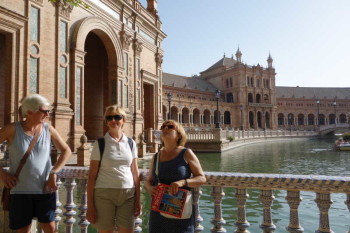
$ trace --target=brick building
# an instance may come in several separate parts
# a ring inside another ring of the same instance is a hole
[[[53,110],[50,120],[69,144],[75,149],[79,144],[79,139],[84,132],[89,139],[95,139],[103,135],[104,126],[103,115],[105,107],[111,104],[117,104],[123,107],[127,113],[127,122],[124,129],[129,136],[137,137],[144,128],[157,128],[162,120],[160,102],[162,94],[161,66],[163,54],[162,43],[166,35],[162,32],[160,20],[157,13],[157,0],[148,0],[146,8],[142,6],[138,0],[92,0],[86,1],[89,7],[74,7],[62,0],[57,0],[55,4],[47,0],[1,0],[0,10],[0,127],[10,122],[18,120],[18,110],[21,99],[25,96],[32,93],[38,93],[47,97],[52,104]]]
[[[234,58],[224,57],[204,71],[200,72],[200,76],[186,77],[167,73],[163,73],[163,119],[169,118],[178,120],[188,127],[199,128],[211,128],[216,126],[218,114],[221,126],[229,128],[260,129],[288,129],[313,130],[319,126],[337,123],[350,123],[350,88],[328,88],[306,87],[279,87],[275,85],[276,74],[271,55],[267,57],[267,68],[258,64],[252,66],[242,63],[242,52],[238,49]],[[220,93],[219,98],[214,95],[218,89]]]

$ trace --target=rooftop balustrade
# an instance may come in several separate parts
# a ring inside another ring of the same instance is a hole
[[[260,190],[260,199],[263,210],[260,214],[262,217],[260,228],[265,232],[273,232],[278,228],[286,228],[288,232],[303,232],[304,230],[299,221],[299,205],[302,200],[301,191],[308,191],[316,193],[315,203],[319,210],[319,225],[315,232],[332,232],[329,211],[332,205],[331,195],[335,193],[345,193],[346,197],[345,204],[350,212],[350,177],[319,176],[307,175],[255,174],[251,173],[205,172],[207,183],[203,186],[208,186],[212,188],[211,195],[214,208],[212,214],[212,219],[203,219],[200,214],[199,202],[202,192],[202,187],[193,189],[193,200],[195,208],[196,225],[195,230],[197,233],[205,231],[202,225],[203,221],[210,221],[212,225],[211,233],[226,232],[225,225],[225,221],[222,214],[222,202],[225,197],[225,189],[229,187],[235,188],[235,196],[238,205],[231,207],[237,209],[237,218],[235,221],[236,232],[249,232],[249,219],[246,218],[246,203],[249,198],[247,190],[250,189]],[[77,222],[81,232],[87,232],[87,228],[90,223],[86,220],[87,200],[86,189],[88,173],[88,167],[76,167],[66,166],[59,174],[58,179],[59,191],[57,193],[57,207],[55,220],[59,231],[69,233],[77,232],[77,229],[73,230],[74,223]],[[289,206],[289,224],[286,226],[276,226],[273,221],[272,210],[274,195],[274,190],[286,190],[286,199]],[[137,217],[134,232],[140,232],[147,227],[147,223],[142,223],[141,219]],[[141,169],[141,180],[144,181],[148,175],[148,170]],[[11,232],[6,227],[8,219],[5,217],[2,232]],[[143,210],[149,208],[149,206],[143,206]]]

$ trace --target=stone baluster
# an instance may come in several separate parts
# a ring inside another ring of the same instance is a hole
[[[87,204],[87,181],[86,179],[82,179],[80,180],[79,181],[79,185],[81,196],[81,201],[79,209],[80,210],[80,214],[78,215],[80,219],[79,224],[81,231],[81,233],[87,233],[87,229],[89,224],[89,222],[86,218]]]
[[[59,191],[62,184],[61,180],[58,176],[57,181],[56,185],[57,184],[56,198],[56,202],[55,219],[54,219],[56,226],[56,231],[59,232],[59,223],[61,220],[60,213],[61,215],[62,211],[60,208],[62,205],[61,201],[60,203],[59,195]]]
[[[235,224],[237,228],[235,232],[236,233],[249,233],[249,231],[247,229],[250,225],[246,218],[246,200],[248,199],[249,195],[246,189],[238,189],[237,187],[236,191],[235,196],[237,200],[237,208],[238,206],[237,215],[237,220]]]
[[[276,228],[277,227],[273,224],[271,210],[272,203],[275,198],[272,190],[261,190],[260,199],[263,204],[263,222],[260,226],[261,229],[263,229],[263,232],[266,233],[274,232]]]
[[[66,225],[66,233],[73,233],[73,225],[76,220],[74,219],[76,218],[72,217],[76,215],[76,211],[74,211],[74,209],[76,206],[74,203],[74,193],[73,191],[76,185],[75,179],[73,178],[67,178],[64,185],[66,189],[67,194],[66,199],[66,205],[64,205],[64,207],[66,210],[64,214],[63,215],[67,218],[63,221]]]
[[[298,209],[299,205],[302,200],[302,199],[300,196],[300,191],[287,191],[287,197],[285,198],[287,201],[290,208],[290,222],[287,228],[286,228],[288,232],[295,233],[303,232],[304,230],[301,226],[299,222]]]
[[[192,192],[193,202],[195,210],[195,233],[199,233],[203,231],[204,229],[204,227],[200,224],[203,222],[203,218],[200,216],[199,205],[199,199],[202,193],[202,192],[200,188],[201,187],[197,187],[192,190]]]
[[[212,233],[221,233],[226,232],[226,229],[222,227],[226,222],[222,217],[222,211],[221,204],[223,196],[225,196],[225,194],[223,191],[223,187],[217,186],[213,186],[211,195],[214,201],[214,217],[211,222],[213,224],[213,228],[211,230]]]
[[[142,226],[142,218],[141,220],[140,216],[138,216],[135,218],[135,222],[134,233],[141,233],[142,231],[141,224]],[[140,214],[141,216],[141,213]]]
[[[328,212],[333,201],[331,199],[330,193],[324,193],[316,192],[316,197],[315,202],[316,202],[319,209],[320,214],[319,219],[319,226],[318,230],[315,231],[315,233],[329,233],[334,232],[330,229],[329,220],[329,216]]]
[[[350,210],[350,193],[347,193],[347,199],[344,203],[347,205],[349,212]],[[350,226],[349,229],[348,233],[350,233]]]

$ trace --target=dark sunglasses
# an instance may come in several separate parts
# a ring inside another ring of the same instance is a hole
[[[117,121],[121,120],[122,118],[123,120],[123,115],[110,115],[105,117],[106,119],[106,121],[112,121],[113,119]]]
[[[175,126],[173,125],[162,125],[160,128],[160,130],[162,130],[166,128],[169,129],[175,129]]]
[[[45,114],[50,114],[51,110],[45,110],[39,109],[39,111]]]

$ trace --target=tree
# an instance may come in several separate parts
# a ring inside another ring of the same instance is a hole
[[[81,6],[86,8],[90,7],[85,3],[82,1],[84,0],[62,0],[65,2],[73,6]],[[58,0],[47,0],[50,2],[56,2],[60,0]]]

